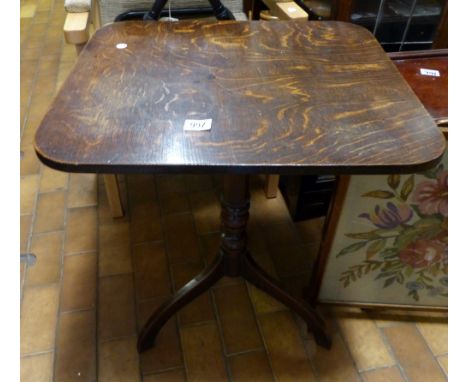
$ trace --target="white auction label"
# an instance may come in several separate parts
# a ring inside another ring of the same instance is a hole
[[[212,119],[207,119],[203,120],[185,120],[184,125],[183,127],[184,131],[206,131],[211,129]]]
[[[420,71],[421,75],[429,76],[440,77],[440,72],[438,70],[428,69],[420,68]]]

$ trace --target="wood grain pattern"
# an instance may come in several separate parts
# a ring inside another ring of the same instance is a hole
[[[395,56],[393,61],[403,76],[410,85],[429,113],[437,123],[442,120],[448,120],[448,54],[447,50],[441,50],[436,54],[429,56],[404,57],[406,55]],[[423,76],[420,72],[420,68],[436,70],[440,71],[440,77]]]
[[[318,173],[354,173],[411,172],[432,166],[442,154],[445,147],[444,139],[431,118],[370,32],[353,24],[338,22],[274,21],[266,22],[213,22],[191,21],[172,23],[138,22],[110,24],[98,30],[82,52],[75,67],[54,101],[36,134],[36,151],[43,162],[52,167],[71,172],[157,172]],[[208,132],[183,132],[184,119],[200,119],[213,118],[213,129]],[[117,43],[127,43],[127,49],[116,49]]]

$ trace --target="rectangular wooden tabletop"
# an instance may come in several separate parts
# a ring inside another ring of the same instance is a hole
[[[359,26],[338,22],[281,21],[259,22],[214,22],[188,21],[175,23],[131,21],[111,24],[99,29],[82,51],[73,70],[57,95],[36,134],[35,149],[43,162],[54,168],[75,172],[138,172],[331,173],[371,173],[417,171],[434,164],[444,152],[445,141],[432,119],[371,33]],[[184,131],[185,120],[212,120],[211,131]]]

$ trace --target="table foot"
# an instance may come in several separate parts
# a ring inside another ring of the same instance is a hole
[[[215,284],[223,275],[231,277],[241,276],[258,288],[277,299],[304,319],[309,329],[313,334],[317,344],[328,349],[331,347],[331,342],[325,331],[325,323],[315,310],[303,300],[293,297],[281,288],[278,282],[261,269],[248,252],[246,228],[249,212],[248,176],[243,175],[229,175],[224,178],[224,191],[222,201],[221,226],[221,243],[217,257],[207,270],[201,273],[189,282],[151,316],[140,333],[138,341],[138,351],[142,352],[152,347],[155,339],[162,327],[172,315]]]
[[[220,279],[223,275],[223,260],[222,256],[218,256],[206,270],[201,273],[176,292],[176,294],[157,309],[148,320],[139,334],[137,348],[140,353],[145,351],[152,347],[159,332],[169,318],[186,305],[192,301],[197,297],[206,291]]]
[[[300,316],[305,321],[310,332],[312,333],[317,344],[327,349],[331,349],[331,341],[326,333],[324,320],[319,315],[309,304],[303,300],[292,296],[285,291],[283,289],[276,280],[269,275],[262,269],[258,265],[248,252],[243,258],[242,275],[245,279],[255,286],[278,300]]]

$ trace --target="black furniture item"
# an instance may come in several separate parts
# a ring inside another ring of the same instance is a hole
[[[280,176],[279,188],[284,198],[290,214],[293,221],[298,221],[325,216],[328,211],[329,205],[336,183],[336,177],[333,175],[307,175],[303,176]]]
[[[224,6],[220,0],[208,0],[212,7],[188,8],[171,9],[170,15],[178,17],[182,16],[196,16],[212,14],[219,20],[236,20],[228,8]],[[160,18],[169,16],[169,11],[162,8],[167,4],[168,0],[156,0],[150,10],[131,10],[116,16],[115,21],[142,20],[159,20]]]

